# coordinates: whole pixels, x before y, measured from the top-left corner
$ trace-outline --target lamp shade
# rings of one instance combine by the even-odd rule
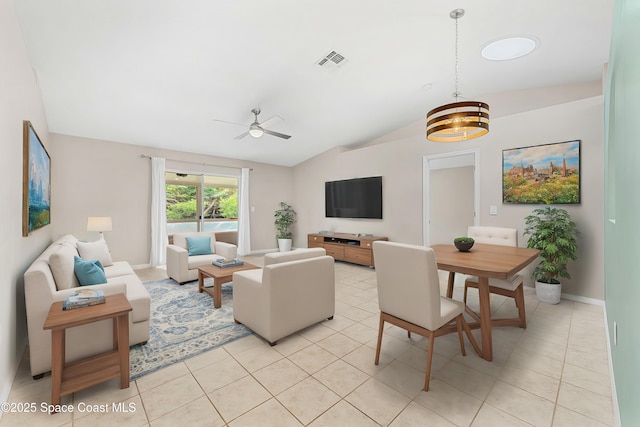
[[[489,132],[489,107],[487,103],[472,101],[466,102],[457,102],[441,106],[430,111],[427,115],[427,139],[436,142],[453,142],[469,140],[482,136]]]
[[[97,231],[101,232],[106,231],[112,231],[112,217],[88,217],[87,226],[87,231]]]

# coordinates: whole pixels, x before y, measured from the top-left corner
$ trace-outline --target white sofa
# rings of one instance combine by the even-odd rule
[[[245,325],[273,345],[280,339],[321,321],[333,318],[335,310],[335,282],[334,259],[326,254],[324,248],[311,248],[278,253],[271,253],[264,255],[264,268],[233,273],[233,289],[234,299],[233,304],[234,320]]]
[[[168,276],[181,284],[198,279],[198,267],[212,263],[212,261],[218,258],[237,258],[237,246],[229,243],[216,241],[216,232],[194,232],[192,233],[177,233],[173,234],[173,244],[167,246],[166,253],[166,264]],[[211,237],[210,244],[211,254],[189,256],[188,252],[187,237]]]
[[[73,235],[65,235],[47,247],[41,255],[33,261],[24,274],[25,299],[28,328],[31,374],[36,378],[51,370],[51,331],[43,329],[43,325],[52,303],[64,300],[78,289],[79,284],[74,272],[74,255],[79,256],[78,245],[85,248]],[[129,316],[129,345],[147,342],[149,338],[150,316],[150,295],[129,264],[125,262],[103,262],[107,283],[86,286],[82,288],[101,289],[107,295],[121,293],[125,294],[133,309]],[[105,320],[68,329],[66,335],[66,360],[69,362],[111,350],[113,345],[112,320]],[[106,255],[110,261],[110,254]]]

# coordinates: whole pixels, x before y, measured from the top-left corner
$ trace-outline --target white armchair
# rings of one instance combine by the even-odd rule
[[[245,325],[264,338],[273,346],[278,340],[323,320],[333,318],[335,310],[335,282],[334,259],[326,254],[324,248],[312,248],[265,255],[264,268],[233,273],[234,313],[234,320]]]
[[[181,284],[198,279],[198,267],[212,263],[212,261],[218,258],[237,258],[237,246],[229,243],[221,242],[216,241],[215,232],[194,232],[192,233],[175,233],[173,236],[173,244],[167,246],[166,254],[167,270],[168,276]],[[189,246],[188,239],[195,238],[206,238],[210,237],[209,248],[209,253],[189,255]],[[193,253],[198,253],[203,251],[196,251]]]

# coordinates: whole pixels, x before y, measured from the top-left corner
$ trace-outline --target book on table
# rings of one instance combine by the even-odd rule
[[[63,310],[68,310],[90,306],[105,303],[105,296],[103,290],[96,290],[84,289],[77,291],[73,294],[68,297],[63,303]]]
[[[211,263],[216,266],[221,268],[235,266],[243,265],[245,263],[244,262],[236,258],[218,258]]]

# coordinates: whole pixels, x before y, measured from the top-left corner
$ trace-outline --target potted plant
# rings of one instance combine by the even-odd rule
[[[463,252],[467,252],[471,249],[474,244],[475,240],[473,238],[469,237],[457,237],[455,238],[454,239],[454,244],[459,251]]]
[[[284,202],[280,202],[280,209],[276,210],[274,214],[275,220],[275,224],[277,231],[278,246],[280,252],[290,251],[292,244],[292,234],[290,227],[295,221],[296,213],[291,206]]]
[[[529,237],[527,247],[536,249],[540,251],[540,262],[536,267],[532,275],[535,282],[536,294],[541,301],[553,304],[560,303],[561,287],[559,278],[571,278],[567,268],[568,262],[577,260],[577,237],[579,233],[575,224],[566,209],[547,207],[536,209],[525,219],[525,226],[524,235]]]

